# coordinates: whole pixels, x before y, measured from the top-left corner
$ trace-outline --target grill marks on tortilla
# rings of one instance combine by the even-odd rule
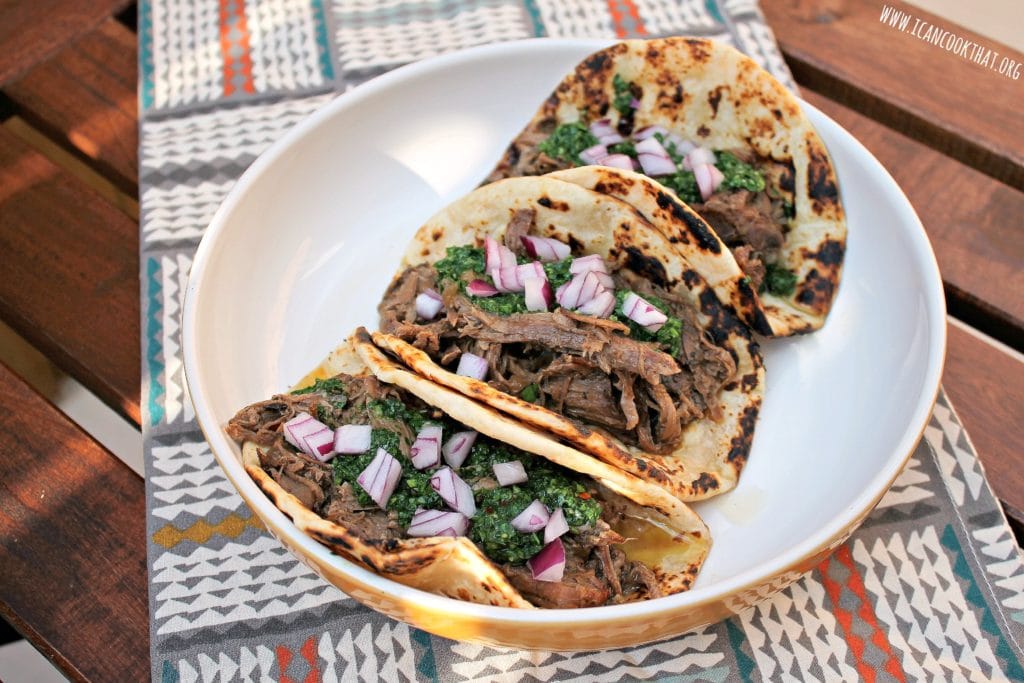
[[[808,194],[814,214],[824,218],[832,218],[840,214],[839,195],[832,166],[827,154],[816,135],[809,135],[807,141],[809,157],[807,167],[808,181]]]

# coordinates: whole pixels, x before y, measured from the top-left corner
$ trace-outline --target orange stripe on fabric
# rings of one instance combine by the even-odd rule
[[[252,95],[255,91],[252,73],[252,62],[250,52],[249,35],[245,13],[245,0],[220,0],[219,7],[221,52],[223,60],[223,94],[228,97],[236,92],[236,78],[242,78],[241,89]],[[232,51],[236,46],[242,55],[237,59],[232,56]],[[232,28],[238,29],[238,39],[232,36]]]
[[[621,38],[625,38],[631,35],[640,36],[646,35],[647,33],[633,0],[607,0],[607,4],[613,23],[617,37]],[[635,26],[632,32],[627,29],[624,23],[624,16],[620,8],[620,3],[625,6],[627,13],[633,21]]]
[[[627,8],[629,14],[635,23],[634,33],[638,36],[648,35],[646,29],[641,19],[637,8],[632,0],[623,0],[623,1]]]
[[[888,656],[883,669],[896,679],[905,683],[906,677],[887,637],[879,624],[860,575],[856,570],[849,547],[844,545],[829,559],[819,565],[818,569],[824,586],[833,604],[833,612],[842,629],[853,654],[859,674],[870,683],[876,680],[876,670],[864,659],[865,643],[863,639],[852,631],[853,614],[840,606],[842,586],[828,575],[828,570],[831,562],[839,562],[848,570],[849,576],[845,585],[858,598],[860,605],[856,614],[872,628],[871,642]]]

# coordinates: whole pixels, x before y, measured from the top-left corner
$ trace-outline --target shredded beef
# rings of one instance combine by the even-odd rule
[[[562,580],[557,582],[534,579],[529,567],[504,564],[502,569],[514,587],[529,601],[536,606],[544,608],[574,608],[600,606],[606,604],[611,596],[608,583],[597,575],[596,571],[586,565],[580,554],[567,551],[565,570]]]
[[[503,178],[523,176],[543,175],[554,171],[571,168],[573,164],[549,156],[539,151],[538,146],[547,139],[557,126],[557,121],[549,119],[541,122],[536,129],[525,131],[510,145],[503,159],[483,184],[487,184]]]
[[[331,470],[330,466],[303,455],[292,453],[286,450],[281,443],[259,450],[261,465],[280,486],[300,500],[306,508],[317,511],[325,501],[332,484]]]
[[[536,216],[536,210],[532,209],[520,209],[515,211],[512,218],[506,228],[504,239],[505,246],[517,255],[526,256],[527,252],[521,238],[529,233],[534,224]]]
[[[280,437],[280,427],[299,413],[312,413],[320,401],[318,396],[310,394],[297,395],[283,394],[270,399],[253,404],[242,409],[229,421],[226,431],[231,438],[240,443],[250,441],[262,446],[269,446],[277,442]]]
[[[743,272],[750,280],[751,288],[758,292],[766,274],[766,266],[758,254],[747,244],[732,248],[732,252],[740,268]]]
[[[785,239],[771,201],[765,192],[755,193],[744,190],[729,192],[716,192],[705,203],[691,205],[711,226],[726,245],[733,249],[746,246],[750,248],[741,256],[736,256],[742,269],[753,280],[764,267],[764,262],[774,260]],[[759,286],[763,272],[758,280]]]
[[[346,482],[333,488],[331,497],[322,514],[324,518],[343,526],[366,540],[373,539],[398,539],[404,536],[402,529],[392,515],[382,510],[374,504],[368,507],[360,505],[350,484]]]

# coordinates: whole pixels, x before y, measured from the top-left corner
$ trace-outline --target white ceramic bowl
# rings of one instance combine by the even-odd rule
[[[855,139],[813,107],[804,105],[833,156],[850,225],[844,279],[827,325],[814,335],[766,342],[767,391],[749,462],[737,490],[696,506],[713,531],[714,548],[694,588],[686,593],[640,603],[576,610],[519,610],[473,605],[404,587],[349,563],[299,532],[243,472],[237,449],[222,429],[238,408],[286,389],[310,370],[357,325],[376,326],[375,307],[416,228],[436,210],[476,186],[555,84],[584,56],[607,43],[590,41],[532,40],[483,47],[414,64],[380,77],[331,102],[285,135],[244,174],[214,218],[195,256],[182,320],[185,372],[199,423],[229,479],[272,532],[320,574],[366,604],[440,635],[524,647],[575,649],[617,646],[662,638],[723,617],[812,568],[851,533],[888,488],[920,438],[938,390],[945,347],[945,316],[940,277],[926,235],[910,204],[885,169]]]

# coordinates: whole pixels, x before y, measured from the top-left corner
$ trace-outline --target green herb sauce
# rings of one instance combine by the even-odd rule
[[[570,271],[570,267],[573,260],[572,255],[561,261],[545,263],[543,265],[552,292],[572,278]]]
[[[674,174],[656,178],[659,182],[673,190],[683,203],[691,204],[703,202],[693,171],[679,170]]]
[[[731,190],[746,190],[757,193],[765,190],[766,185],[764,176],[751,165],[740,160],[732,154],[726,151],[721,151],[716,154],[717,160],[715,165],[725,176],[720,188]]]
[[[471,246],[452,246],[447,248],[445,257],[434,264],[438,277],[439,286],[445,279],[458,283],[464,288],[466,283],[463,279],[464,273],[470,273],[475,276],[483,276],[486,262],[484,249]]]
[[[583,150],[598,144],[598,140],[582,122],[560,124],[551,135],[538,146],[539,150],[551,157],[570,163],[580,165],[584,163],[579,155]]]
[[[618,290],[616,294],[616,306],[610,318],[627,325],[630,329],[630,336],[640,341],[655,342],[659,344],[674,357],[678,357],[681,351],[683,322],[670,313],[667,304],[655,297],[644,297],[644,299],[667,315],[667,322],[656,332],[652,333],[622,313],[623,302],[630,292],[629,290]]]
[[[627,81],[619,74],[615,74],[613,79],[614,96],[612,106],[622,115],[628,115],[632,110],[632,101],[634,96],[631,91],[631,83]]]
[[[766,269],[766,274],[759,291],[762,292],[767,291],[774,295],[785,297],[791,296],[794,292],[796,287],[797,277],[796,273],[783,267],[772,264],[767,264]]]

